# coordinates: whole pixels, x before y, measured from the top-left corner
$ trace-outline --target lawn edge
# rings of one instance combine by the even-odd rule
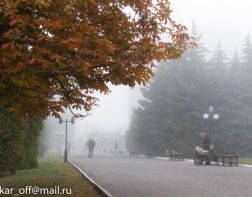
[[[242,167],[245,167],[252,168],[252,165],[250,164],[239,163],[238,165]],[[171,158],[165,157],[155,157],[153,158],[164,160],[168,160]],[[193,162],[193,159],[183,159],[188,162]]]
[[[104,197],[115,197],[112,195],[105,189],[96,182],[90,177],[81,169],[72,161],[70,160],[67,161],[77,170],[81,173],[83,177],[87,180],[93,185],[95,190]]]

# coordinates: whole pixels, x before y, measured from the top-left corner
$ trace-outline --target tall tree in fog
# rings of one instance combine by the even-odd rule
[[[236,74],[241,77],[238,80],[238,86],[240,90],[240,94],[238,97],[238,99],[243,107],[241,111],[241,115],[236,118],[243,124],[238,128],[239,133],[238,134],[238,138],[243,138],[243,143],[242,143],[245,148],[249,148],[250,152],[252,152],[252,99],[252,77],[251,79],[252,73],[252,47],[251,38],[249,34],[248,34],[244,41],[243,46],[241,57],[241,63],[240,65],[241,69],[240,73]]]
[[[215,112],[220,115],[220,119],[216,121],[211,117],[208,119],[209,124],[212,124],[211,133],[211,137],[217,148],[221,151],[226,151],[231,152],[239,150],[240,152],[243,148],[242,146],[243,140],[240,136],[246,136],[246,133],[243,132],[243,128],[244,123],[243,118],[240,118],[244,112],[245,105],[239,100],[239,95],[242,93],[240,81],[238,80],[241,76],[241,68],[239,59],[238,54],[235,54],[231,61],[228,62],[224,51],[221,47],[221,44],[219,43],[216,50],[213,53],[213,55],[209,62],[210,68],[213,69],[211,74],[212,76],[210,81],[211,85],[214,89],[211,103],[208,104],[215,106]]]
[[[241,73],[242,71],[240,58],[237,50],[236,50],[230,61],[228,63],[228,67],[227,72],[228,70],[227,74],[229,79],[233,81],[239,81],[240,83],[241,77]]]
[[[252,103],[252,99],[251,101],[252,95],[252,91],[251,93],[252,87],[252,78],[251,80],[252,72],[252,45],[250,37],[250,35],[248,35],[245,40],[244,45],[243,43],[242,57],[241,55],[242,61],[242,65],[241,63],[242,69],[242,71],[241,78],[242,76],[241,85],[243,89],[243,94],[241,95],[245,104],[251,105]]]
[[[140,107],[134,110],[131,124],[127,138],[129,151],[135,152],[139,151],[143,153],[150,152],[162,153],[167,149],[172,149],[181,150],[189,155],[192,151],[192,147],[199,142],[199,131],[204,128],[210,133],[211,140],[219,151],[238,152],[241,154],[248,154],[252,152],[252,145],[250,141],[252,138],[252,105],[251,88],[248,84],[252,83],[252,81],[243,69],[247,68],[252,63],[250,59],[250,44],[247,40],[243,54],[243,62],[241,63],[237,53],[229,62],[219,42],[216,50],[212,52],[212,57],[206,62],[204,54],[206,50],[199,44],[199,48],[192,49],[185,53],[179,61],[175,61],[163,62],[158,69],[154,78],[147,88],[143,88],[142,92],[145,99],[139,101]],[[216,121],[212,116],[205,122],[202,117],[203,113],[208,112],[209,105],[213,105],[215,112],[220,115],[220,119]],[[194,36],[199,39],[194,28]]]
[[[217,47],[217,49],[213,51],[213,53],[212,57],[211,57],[209,62],[210,64],[210,68],[212,68],[212,74],[216,75],[212,77],[214,77],[213,80],[214,81],[218,80],[219,82],[224,76],[222,75],[226,75],[227,64],[226,66],[226,64],[227,58],[223,49],[222,50],[222,45],[221,41],[219,41]]]
[[[243,103],[247,105],[248,106],[252,106],[252,77],[251,79],[252,73],[252,45],[250,35],[248,35],[245,40],[244,45],[243,43],[242,58],[242,65],[241,63],[242,71],[241,78],[242,78],[241,82],[241,86],[243,89],[241,96]],[[247,108],[247,109],[252,116],[252,108]]]
[[[244,72],[247,72],[251,74],[252,72],[252,64],[251,66],[252,58],[252,44],[250,35],[247,35],[247,36],[244,43],[242,53],[243,69]]]
[[[189,145],[192,145],[197,137],[197,132],[202,126],[201,116],[200,114],[204,107],[199,101],[208,101],[206,89],[206,64],[205,55],[206,51],[201,44],[198,48],[192,49],[185,53],[179,61],[171,61],[161,63],[154,78],[150,83],[149,87],[143,88],[142,93],[145,99],[140,101],[139,100],[140,107],[134,111],[131,126],[128,133],[128,143],[129,151],[156,152],[161,152],[167,149],[176,148],[186,150]],[[200,40],[200,36],[196,32],[195,26],[193,26],[193,36]]]

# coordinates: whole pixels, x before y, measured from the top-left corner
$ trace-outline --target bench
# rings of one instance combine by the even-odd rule
[[[152,152],[147,152],[145,155],[145,156],[150,158],[155,156],[156,155]]]
[[[238,166],[239,161],[239,157],[238,154],[218,154],[220,155],[216,155],[217,159],[217,165],[219,165],[219,163],[222,163],[223,166],[227,164],[231,166],[233,165]]]
[[[182,161],[180,160],[184,161],[184,153],[170,153],[169,156],[171,160],[175,160]]]

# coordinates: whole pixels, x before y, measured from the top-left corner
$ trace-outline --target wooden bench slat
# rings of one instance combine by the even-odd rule
[[[176,160],[184,160],[184,153],[170,153],[169,155],[172,161],[173,159]]]
[[[231,166],[234,165],[238,166],[239,161],[239,157],[238,154],[219,154],[221,155],[216,155],[217,159],[217,165],[219,165],[219,160],[221,159],[222,161],[221,162],[223,165],[228,164]]]

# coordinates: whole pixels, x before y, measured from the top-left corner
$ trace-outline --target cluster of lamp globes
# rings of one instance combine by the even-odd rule
[[[220,118],[219,114],[215,114],[212,116],[214,120],[218,120]],[[214,107],[213,106],[209,106],[209,113],[211,113],[212,114],[214,110]],[[206,121],[210,116],[210,115],[206,113],[204,115],[203,113],[203,117]]]
[[[218,120],[219,119],[219,115],[218,114],[214,114],[213,117],[213,119]],[[205,113],[204,115],[203,113],[203,118],[206,119],[210,118],[209,117],[209,114]]]
[[[59,124],[62,124],[64,122],[72,122],[70,123],[74,124],[74,118],[70,118],[72,119],[70,121],[66,119],[66,120],[63,121],[61,117],[59,119]]]

